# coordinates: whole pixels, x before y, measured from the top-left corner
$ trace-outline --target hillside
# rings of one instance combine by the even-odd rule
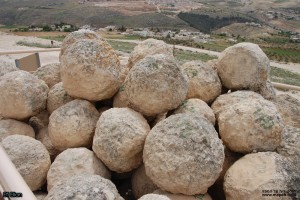
[[[97,27],[103,27],[109,25],[113,25],[131,27],[157,27],[161,29],[187,29],[194,27],[205,32],[210,32],[234,23],[241,23],[254,21],[268,26],[277,27],[281,29],[300,32],[300,9],[298,0],[227,0],[223,1],[215,0],[115,0],[59,0],[55,1],[47,0],[42,0],[38,1],[32,0],[0,0],[0,24],[13,25],[50,24],[63,22],[81,26],[87,24]]]

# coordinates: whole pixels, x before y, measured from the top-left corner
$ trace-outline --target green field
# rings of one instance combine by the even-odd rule
[[[269,47],[271,48],[263,48],[264,52],[266,53],[269,58],[269,59],[274,60],[287,62],[300,63],[300,51],[298,50],[289,49],[275,48]]]
[[[20,41],[16,42],[17,45],[24,46],[32,47],[45,48],[58,48],[61,47],[57,45],[53,45],[53,46],[49,44],[49,45],[44,44],[35,42]]]
[[[62,42],[66,36],[64,35],[60,35],[56,36],[43,36],[39,37],[39,38],[51,40]]]
[[[291,72],[286,70],[275,67],[271,67],[271,79],[272,81],[282,83],[291,85],[300,86],[300,74]]]

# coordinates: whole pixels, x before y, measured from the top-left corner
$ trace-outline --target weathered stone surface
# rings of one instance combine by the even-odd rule
[[[47,181],[48,185],[47,186],[49,192],[54,185],[64,182],[70,178],[76,175],[98,175],[109,180],[111,176],[109,171],[99,158],[97,158],[95,154],[91,151],[85,148],[71,148],[64,151],[57,156],[55,160],[52,164],[48,172],[47,177]]]
[[[214,126],[215,122],[215,116],[213,110],[203,101],[199,99],[193,98],[194,99],[189,99],[184,101],[181,106],[177,108],[174,112],[174,114],[185,113],[192,113],[197,115],[201,115],[208,119]]]
[[[146,174],[144,165],[142,165],[134,172],[131,179],[132,187],[132,191],[135,198],[138,199],[144,195],[149,194],[158,189],[158,188],[151,180]]]
[[[70,96],[77,98],[81,98],[93,101],[98,101],[111,98],[118,90],[121,85],[120,77],[121,75],[121,68],[119,59],[112,47],[104,40],[79,40],[66,49],[64,53],[61,57],[61,76],[64,88]]]
[[[103,40],[98,34],[93,31],[85,29],[80,29],[82,30],[75,31],[67,35],[65,39],[63,41],[61,47],[60,58],[61,60],[62,55],[65,53],[66,49],[70,47],[71,45],[80,40],[86,39],[95,40]]]
[[[270,69],[270,62],[266,54],[262,51],[258,45],[251,43],[240,43],[233,46],[229,47],[222,52],[217,63],[216,63],[219,75],[223,86],[229,89],[233,89],[237,90],[244,89],[249,89],[254,91],[258,91],[263,86],[265,86],[267,81],[269,77]]]
[[[285,126],[283,131],[282,134],[282,140],[280,146],[278,146],[277,151],[280,154],[286,157],[296,164],[298,166],[300,166],[300,142],[299,137],[300,139],[300,128],[298,128],[290,126],[286,125],[288,126]],[[300,172],[300,167],[299,170]]]
[[[274,87],[271,81],[269,80],[267,80],[266,84],[261,86],[258,92],[260,94],[266,99],[269,100],[274,100],[276,97],[276,92]]]
[[[282,95],[278,95],[274,101],[273,101],[275,104],[282,117],[285,124],[291,126],[295,127],[300,128],[300,101],[297,99],[288,94],[280,94]]]
[[[174,193],[179,193],[188,195],[203,194],[207,193],[207,189],[215,182],[221,173],[224,160],[224,148],[221,141],[218,137],[218,134],[211,123],[206,118],[192,114],[178,114],[169,117],[152,128],[146,139],[143,155],[146,173],[153,182],[162,189]]]
[[[199,200],[197,199],[202,200],[212,200],[212,199],[209,194],[202,194],[190,196],[186,195],[179,194],[175,194],[169,193],[165,191],[159,190],[154,191],[155,194],[158,194],[163,195],[167,197],[171,200]]]
[[[145,195],[138,199],[139,200],[171,200],[171,199],[163,195],[153,194],[149,194]]]
[[[53,159],[61,152],[55,148],[54,147],[50,139],[48,131],[48,126],[45,127],[40,130],[39,131],[37,135],[36,134],[36,139],[38,140],[45,146],[49,153],[51,160],[55,160]]]
[[[29,73],[21,70],[8,73],[0,77],[0,89],[1,93],[0,98],[0,115],[6,118],[11,118],[19,120],[22,120],[34,115],[45,109],[48,90],[48,86],[41,80]]]
[[[103,178],[98,175],[76,175],[66,181],[66,182],[55,185],[49,192],[45,200],[64,200],[75,199],[96,200],[124,200],[119,194],[114,184],[110,180]]]
[[[0,60],[0,77],[10,72],[17,71],[19,70],[16,66],[8,62],[3,61],[1,62]]]
[[[50,116],[47,110],[45,110],[33,116],[29,119],[29,123],[33,128],[36,133],[37,133],[42,129],[48,126],[49,122],[49,118]]]
[[[47,109],[50,114],[55,110],[65,104],[75,99],[70,96],[69,96],[63,87],[63,83],[61,82],[56,84],[49,90],[47,101]]]
[[[231,150],[235,152],[244,153],[249,153],[255,151],[274,151],[279,145],[281,141],[281,136],[283,128],[282,120],[278,111],[273,103],[267,100],[261,99],[254,100],[245,100],[239,103],[232,105],[224,105],[228,107],[218,114],[217,122],[218,120],[219,133],[225,145]]]
[[[8,136],[13,135],[23,135],[35,138],[35,133],[32,127],[27,124],[16,120],[10,119],[2,119],[4,120],[0,120],[0,142],[5,138]]]
[[[97,110],[94,105],[87,101],[83,100],[74,100],[55,110],[51,115],[49,119],[49,127],[48,125],[49,136],[54,147],[59,150],[64,150],[68,148],[81,147],[87,147],[91,146],[94,133],[99,114]]]
[[[44,200],[47,195],[47,193],[40,191],[36,191],[38,192],[34,192],[34,194],[37,199],[38,200]]]
[[[225,176],[224,187],[226,195],[226,200],[247,200],[251,199],[260,200],[264,200],[268,198],[274,199],[275,198],[287,200],[297,199],[300,198],[299,192],[293,192],[294,197],[289,196],[273,197],[273,198],[262,195],[265,194],[277,195],[274,190],[283,191],[296,191],[299,189],[300,181],[300,176],[299,171],[296,170],[296,166],[291,163],[285,158],[276,153],[272,152],[261,152],[259,153],[249,154],[245,156],[233,164],[227,172]],[[270,192],[262,192],[265,190],[272,191]],[[282,194],[280,191],[278,194]]]
[[[219,114],[221,112],[229,106],[233,106],[244,101],[252,101],[259,99],[263,99],[263,97],[259,94],[255,92],[249,91],[238,91],[234,92],[222,95],[217,98],[213,103],[211,107],[213,110],[217,118]]]
[[[130,71],[125,81],[124,85],[124,89],[130,103],[130,107],[147,116],[154,116],[168,111],[177,108],[182,102],[186,97],[187,92],[188,88],[187,78],[185,74],[181,71],[173,57],[168,56],[161,54],[157,54],[159,55],[148,56],[135,65]]]
[[[171,56],[173,56],[173,49],[164,42],[163,41],[150,38],[137,45],[134,49],[130,56],[128,61],[127,68],[130,69],[141,60],[145,58],[146,56],[158,54],[163,54]]]
[[[208,103],[210,103],[211,102],[221,94],[222,85],[217,73],[211,66],[201,61],[191,61],[181,66],[182,70],[185,71],[188,77],[189,81],[189,86],[188,90],[187,99],[194,98],[198,98]]]
[[[60,82],[61,82],[60,71],[60,63],[53,63],[41,67],[36,70],[33,74],[34,75],[38,77],[38,78],[42,80],[47,84],[49,88],[53,87],[54,85]]]
[[[47,150],[42,143],[30,137],[21,135],[13,135],[7,137],[3,140],[1,144],[4,149],[15,166],[24,179],[27,184],[32,191],[38,190],[45,183],[48,170],[51,164],[50,156]]]
[[[97,156],[97,157],[101,159],[110,170],[120,173],[124,172],[128,172],[136,168],[142,164],[142,153],[145,140],[150,128],[147,122],[141,114],[134,111],[128,108],[113,108],[104,112],[103,112],[97,124],[97,125],[93,142],[93,150]]]

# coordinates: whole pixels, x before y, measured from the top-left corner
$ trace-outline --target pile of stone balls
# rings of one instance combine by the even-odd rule
[[[46,65],[31,73],[0,66],[0,115],[0,142],[32,191],[41,199],[52,200],[83,199],[88,200],[114,200],[129,199],[154,200],[225,199],[232,200],[266,199],[265,195],[272,195],[275,190],[281,191],[282,199],[299,199],[300,171],[300,101],[288,95],[276,96],[270,80],[270,61],[257,44],[240,43],[226,49],[218,59],[205,63],[197,60],[180,65],[173,56],[172,48],[160,40],[148,39],[139,44],[130,55],[128,64],[121,65],[117,53],[107,42],[92,31],[82,30],[70,34],[63,41],[59,64]]]

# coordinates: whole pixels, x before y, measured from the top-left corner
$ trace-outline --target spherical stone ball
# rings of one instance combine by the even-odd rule
[[[203,194],[207,193],[207,189],[215,182],[221,173],[224,160],[224,148],[218,134],[211,123],[206,118],[189,113],[187,114],[179,114],[171,116],[159,123],[151,130],[146,139],[143,155],[146,173],[151,180],[161,189],[175,194],[179,193],[187,195]]]
[[[36,139],[38,140],[45,146],[49,153],[51,160],[54,160],[56,156],[61,152],[55,148],[54,147],[50,139],[48,130],[48,126],[45,127],[40,130],[39,131],[37,135],[36,134]]]
[[[251,199],[260,200],[264,200],[268,198],[266,195],[272,195],[274,199],[274,195],[286,193],[290,194],[283,197],[275,197],[275,198],[290,200],[300,198],[299,192],[296,192],[299,188],[300,179],[299,170],[297,172],[296,166],[291,163],[285,158],[274,152],[260,152],[258,153],[249,154],[234,163],[226,173],[224,183],[224,189],[226,196],[226,200],[247,200]],[[283,191],[278,193],[274,190]]]
[[[32,127],[27,124],[16,120],[10,119],[2,119],[4,120],[0,120],[0,142],[5,138],[8,136],[13,135],[23,135],[35,138],[35,133]]]
[[[130,69],[141,60],[145,58],[146,56],[158,54],[163,54],[171,56],[173,56],[173,51],[172,47],[167,44],[163,41],[150,38],[144,41],[137,45],[131,53],[127,64],[127,68]]]
[[[98,175],[92,175],[84,174],[82,175],[78,175],[74,176],[63,183],[59,183],[54,186],[49,192],[45,200],[64,200],[75,199],[96,200],[124,200],[119,194],[117,189],[115,185],[109,180],[102,177]]]
[[[70,96],[77,98],[81,98],[93,101],[98,101],[112,98],[121,85],[120,77],[121,75],[121,68],[118,56],[110,45],[106,41],[100,40],[80,40],[71,45],[61,57],[61,76],[64,88]]]
[[[229,47],[222,52],[216,65],[217,65],[218,73],[222,83],[222,85],[229,89],[233,89],[237,90],[244,89],[249,89],[254,91],[258,91],[261,86],[265,85],[267,80],[269,79],[270,67],[270,61],[266,55],[258,45],[251,43],[240,43],[233,46]]]
[[[174,194],[158,189],[160,190],[157,190],[152,193],[157,194],[163,195],[167,197],[171,200],[198,200],[196,199],[203,200],[212,200],[212,199],[208,193],[204,194],[194,195],[188,195],[178,194]]]
[[[284,123],[287,125],[295,127],[300,128],[300,100],[288,94],[281,94],[277,96],[275,100],[271,101],[274,102],[283,119]]]
[[[189,99],[184,101],[181,106],[177,108],[174,112],[174,114],[187,113],[193,113],[197,115],[201,115],[208,119],[214,126],[215,122],[215,116],[213,110],[203,101],[199,99],[193,98],[194,99]]]
[[[251,91],[246,91],[238,91],[230,93],[224,94],[218,97],[213,103],[211,107],[213,110],[217,118],[219,114],[221,112],[229,106],[233,106],[238,103],[245,101],[250,101],[260,99],[264,99],[261,95],[255,92]]]
[[[130,71],[124,83],[124,89],[130,103],[130,107],[146,116],[154,116],[168,111],[178,107],[186,97],[188,89],[187,77],[180,69],[173,57],[161,54],[148,56],[136,64]]]
[[[0,98],[0,115],[6,118],[10,118],[20,120],[22,120],[34,115],[45,109],[48,90],[48,86],[44,82],[28,72],[20,70],[8,73],[0,77],[0,89],[1,93]]]
[[[191,61],[181,66],[182,70],[186,72],[187,75],[189,80],[188,82],[189,84],[187,97],[188,99],[193,98],[198,98],[208,103],[210,103],[211,102],[221,94],[222,85],[217,73],[211,66],[201,61]]]
[[[49,90],[47,101],[47,109],[49,113],[51,113],[58,108],[67,103],[75,99],[73,98],[69,95],[68,94],[63,87],[63,83],[61,82],[56,84]]]
[[[171,199],[163,195],[153,194],[147,194],[138,199],[139,200],[171,200]]]
[[[33,191],[37,190],[42,187],[46,180],[47,173],[51,163],[50,157],[48,152],[44,145],[40,142],[28,136],[18,135],[13,135],[5,138],[1,143],[2,146],[17,169],[31,190]]]
[[[55,110],[51,115],[49,119],[49,123],[48,128],[50,140],[55,148],[62,151],[68,148],[81,147],[89,147],[91,146],[94,133],[95,129],[99,116],[98,112],[94,105],[87,101],[83,100],[74,100]]]
[[[49,88],[53,87],[54,85],[60,82],[61,82],[60,71],[60,63],[53,63],[41,67],[36,70],[33,74],[34,75],[38,77],[38,78],[42,80],[47,84]]]
[[[233,106],[228,105],[227,108],[222,111],[217,118],[219,130],[219,133],[225,145],[231,150],[235,152],[244,153],[250,153],[254,151],[274,151],[280,144],[281,140],[281,136],[283,128],[283,123],[281,117],[274,104],[267,100],[246,100],[242,102],[238,103]]]
[[[80,148],[71,148],[64,151],[58,155],[52,164],[48,172],[47,177],[47,187],[49,192],[55,184],[61,183],[76,175],[84,174],[87,175],[98,175],[109,180],[111,176],[109,171],[99,158],[98,159],[92,151],[82,147]]]
[[[134,172],[131,179],[132,191],[135,198],[138,199],[144,195],[149,194],[158,189],[158,188],[151,180],[146,174],[144,165],[142,165]]]
[[[141,114],[134,111],[129,108],[113,108],[104,112],[103,112],[97,124],[92,147],[97,157],[101,159],[108,168],[113,171],[120,173],[124,172],[128,172],[136,168],[142,164],[142,153],[145,139],[150,130],[150,128],[145,118]]]
[[[84,29],[80,29],[80,30],[72,32],[65,37],[63,41],[61,47],[60,58],[61,60],[61,56],[65,53],[66,49],[70,47],[73,44],[78,41],[83,39],[98,40],[104,40],[95,32],[90,30]]]
[[[8,62],[2,60],[1,62],[0,60],[0,77],[10,72],[16,71],[20,70],[13,64]]]

